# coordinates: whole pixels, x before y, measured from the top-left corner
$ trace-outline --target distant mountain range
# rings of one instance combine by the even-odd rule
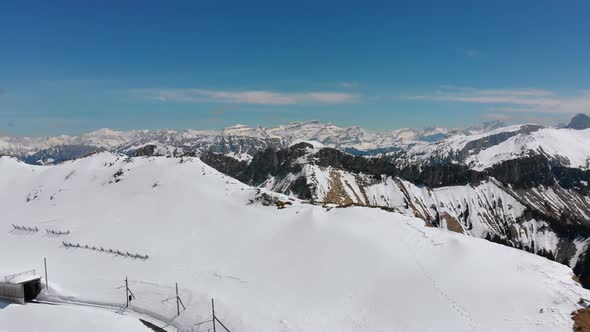
[[[269,128],[255,128],[239,125],[216,131],[136,131],[122,132],[105,129],[79,136],[63,136],[39,138],[0,137],[0,155],[9,155],[31,164],[54,164],[103,151],[134,157],[148,156],[197,157],[214,168],[247,184],[306,200],[312,203],[331,206],[357,205],[380,208],[423,219],[428,225],[494,241],[541,255],[573,267],[586,287],[590,286],[590,223],[590,118],[579,113],[567,126],[551,127],[529,124],[507,126],[497,121],[462,129],[433,128],[417,129],[400,129],[386,132],[370,133],[358,127],[342,128],[329,123],[301,122]]]
[[[587,160],[559,148],[563,144],[569,145],[569,140],[578,141],[584,138],[585,132],[566,131],[561,128],[545,128],[535,125],[507,126],[497,121],[485,123],[479,126],[457,129],[440,128],[404,129],[375,133],[368,132],[358,127],[342,128],[329,123],[312,121],[292,123],[271,128],[253,127],[239,125],[214,131],[186,130],[182,131],[164,130],[155,131],[139,130],[126,132],[103,129],[78,136],[62,136],[33,138],[13,137],[0,137],[0,155],[13,156],[30,164],[51,164],[77,158],[94,152],[105,151],[119,152],[130,155],[142,154],[173,155],[198,155],[204,152],[213,152],[226,154],[245,161],[266,148],[285,148],[300,141],[315,142],[355,155],[373,156],[387,154],[409,163],[460,162],[479,168],[484,168],[496,162],[525,155],[540,153],[573,165],[588,168]],[[567,128],[580,130],[589,127],[587,115],[577,115]]]

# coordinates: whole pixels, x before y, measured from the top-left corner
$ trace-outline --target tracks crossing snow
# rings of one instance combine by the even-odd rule
[[[431,273],[424,267],[415,251],[411,248],[407,236],[402,239],[403,246],[412,257],[414,262],[424,277],[430,282],[432,287],[436,290],[445,301],[449,303],[451,307],[461,319],[465,321],[468,332],[477,331],[477,325],[468,310],[457,302],[449,293],[442,288]],[[420,238],[429,239],[433,246],[441,245],[441,243],[436,243],[430,239],[426,233],[418,228],[410,222],[405,223],[415,231],[421,234]]]

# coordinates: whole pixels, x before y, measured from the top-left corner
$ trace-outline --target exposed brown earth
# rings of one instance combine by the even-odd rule
[[[347,204],[354,203],[352,199],[348,196],[342,184],[341,176],[339,172],[335,171],[330,171],[330,177],[329,181],[330,185],[330,190],[326,195],[325,202],[330,203],[338,204],[339,205],[343,205]]]
[[[581,309],[574,311],[572,314],[572,319],[574,320],[574,324],[573,331],[576,332],[590,332],[590,309]]]
[[[453,217],[444,211],[440,216],[442,220],[444,220],[445,221],[447,225],[447,229],[451,231],[463,234],[464,232],[463,228],[459,222]]]

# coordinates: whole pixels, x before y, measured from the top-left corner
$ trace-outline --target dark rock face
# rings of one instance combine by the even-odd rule
[[[557,184],[566,189],[571,189],[582,195],[589,195],[590,171],[556,165],[551,167],[551,161],[544,156],[538,155],[525,158],[509,160],[496,165],[486,171],[475,171],[464,165],[451,163],[418,166],[414,165],[398,167],[394,161],[383,157],[377,158],[368,158],[360,156],[354,156],[332,148],[322,148],[310,158],[309,163],[325,167],[331,167],[344,170],[352,173],[361,173],[378,177],[384,176],[401,177],[415,184],[436,187],[459,185],[476,184],[493,177],[507,186],[517,189],[530,189],[541,185],[548,187]],[[250,185],[259,185],[270,176],[284,175],[290,173],[298,173],[301,169],[301,164],[294,162],[299,158],[305,155],[311,146],[306,143],[300,143],[287,149],[277,150],[270,148],[256,154],[250,163],[239,162],[233,158],[214,153],[210,153],[200,156],[203,161],[216,169]]]
[[[221,154],[211,153],[201,154],[200,159],[207,164],[215,169],[236,179],[242,182],[247,184],[251,183],[251,179],[248,175],[247,171],[249,167],[248,163],[244,161],[239,161],[231,157]]]
[[[308,150],[314,147],[307,143],[299,143],[287,149],[277,150],[270,148],[256,154],[250,162],[240,161],[228,156],[211,152],[201,155],[200,159],[210,166],[244,183],[255,186],[259,185],[268,179],[269,176],[284,176],[290,173],[298,173],[302,170],[302,165],[293,162],[306,154]],[[305,177],[299,177],[288,186],[287,193],[303,199],[312,199],[312,193]]]
[[[537,187],[541,185],[549,187],[556,184],[565,189],[570,189],[584,196],[590,195],[590,170],[584,170],[557,165],[553,165],[553,161],[541,155],[536,155],[531,157],[509,160],[498,164],[487,170],[488,175],[492,176],[504,184],[509,185],[516,189],[527,189]]]
[[[583,170],[575,168],[571,168],[560,166],[553,166],[551,169],[553,174],[556,178],[560,186],[566,189],[571,189],[575,191],[584,196],[590,196],[590,170]]]
[[[307,150],[314,147],[307,143],[299,143],[287,149],[276,150],[271,148],[268,148],[254,155],[250,163],[244,161],[240,161],[228,156],[211,152],[200,155],[201,160],[217,170],[233,177],[244,183],[256,186],[267,180],[268,176],[285,175],[289,173],[298,173],[301,169],[301,165],[293,162],[298,158],[305,155]]]
[[[585,259],[579,261],[576,265],[573,270],[575,274],[580,277],[579,278],[581,283],[584,288],[590,288],[590,247],[589,247],[586,252],[585,254],[584,252]]]
[[[300,199],[309,200],[313,199],[313,194],[309,184],[308,185],[307,180],[304,176],[297,178],[296,180],[291,183],[287,190],[289,194],[292,194]]]
[[[92,146],[82,145],[58,145],[47,149],[41,150],[27,157],[23,158],[23,161],[29,164],[57,164],[65,161],[83,157],[94,153],[104,151],[104,149]]]
[[[280,149],[284,147],[284,143],[280,139],[272,138],[265,138],[265,139],[250,137],[222,136],[217,136],[213,137],[203,136],[193,137],[187,138],[182,135],[161,132],[117,147],[116,151],[125,154],[133,156],[138,155],[143,155],[150,150],[144,150],[149,146],[153,146],[152,142],[158,142],[169,147],[173,148],[175,156],[193,156],[210,152],[223,154],[234,153],[241,153],[253,156],[257,153],[268,148]],[[135,146],[144,146],[136,150]]]
[[[590,116],[589,116],[585,114],[576,114],[571,120],[567,127],[567,128],[579,130],[590,128]]]
[[[463,165],[455,164],[444,164],[442,165],[433,165],[420,167],[414,166],[406,167],[400,170],[396,176],[399,176],[418,185],[423,185],[434,188],[437,187],[472,184],[476,184],[488,178],[485,173],[472,170]]]
[[[352,156],[335,149],[329,148],[324,148],[317,153],[315,163],[320,166],[338,168],[353,173],[361,173],[379,177],[383,175],[396,177],[399,176],[419,185],[426,185],[432,187],[436,187],[454,185],[463,185],[471,183],[476,183],[486,178],[484,173],[471,170],[467,166],[458,164],[446,164],[419,166],[417,165],[404,166],[399,168],[394,161],[384,158],[367,158],[359,156]]]
[[[509,160],[493,166],[489,171],[492,176],[506,185],[512,185],[520,189],[526,189],[541,185],[549,186],[555,183],[555,180],[551,171],[547,158],[540,155],[527,158]]]
[[[129,156],[135,157],[144,156],[153,156],[156,149],[156,146],[154,145],[146,145],[133,151],[129,153]]]

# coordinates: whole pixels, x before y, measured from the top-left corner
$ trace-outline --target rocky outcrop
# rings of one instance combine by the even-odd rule
[[[58,145],[45,149],[41,150],[33,154],[24,157],[24,162],[31,164],[38,164],[42,165],[53,164],[57,164],[69,160],[80,158],[97,152],[104,151],[104,149],[93,146],[81,145]]]
[[[551,171],[551,168],[546,157],[542,156],[534,156],[532,157],[509,160],[493,166],[488,172],[492,176],[506,185],[511,185],[517,188],[527,189],[541,185],[549,186],[555,183],[555,179]]]
[[[142,147],[141,147],[129,152],[129,156],[133,157],[146,156],[152,156],[156,155],[156,152],[157,146],[152,144],[149,144]]]
[[[183,135],[180,133],[163,131],[161,132],[156,132],[123,145],[117,147],[116,151],[131,156],[144,155],[147,151],[159,155],[192,156],[209,153],[216,153],[242,157],[246,159],[268,148],[280,149],[285,147],[284,141],[276,138],[264,138],[231,136]]]
[[[569,124],[568,123],[567,128],[579,130],[590,128],[590,116],[589,116],[585,114],[576,114],[571,120]]]

